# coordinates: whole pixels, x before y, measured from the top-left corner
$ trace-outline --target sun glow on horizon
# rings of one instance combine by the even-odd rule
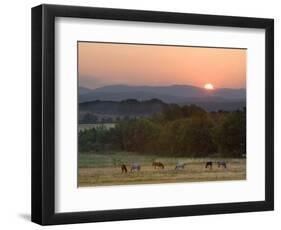
[[[134,44],[99,42],[78,42],[78,64],[79,84],[92,88],[101,87],[105,85],[127,84],[128,85],[153,85],[158,86],[163,85],[190,85],[198,87],[206,91],[212,88],[204,88],[204,85],[208,83],[214,86],[214,90],[216,90],[216,86],[222,88],[246,88],[246,82],[247,49],[240,49],[204,47],[196,47],[164,45]]]
[[[206,83],[204,86],[204,89],[209,90],[214,90],[214,86],[210,83]]]

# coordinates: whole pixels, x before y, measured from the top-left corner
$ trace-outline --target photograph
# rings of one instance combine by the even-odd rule
[[[204,14],[199,11],[182,8],[178,11],[161,11],[160,7],[132,8],[124,5],[119,8],[108,7],[59,5],[41,4],[31,9],[31,115],[31,163],[31,221],[41,225],[71,224],[164,218],[211,215],[215,218],[219,214],[274,211],[274,137],[276,123],[274,117],[274,18],[253,11],[237,16],[237,12],[223,12],[219,15]]]
[[[246,180],[246,90],[247,48],[189,46],[177,45],[147,44],[115,43],[88,41],[77,41],[78,107],[78,187],[149,184]]]
[[[43,4],[31,7],[31,104],[27,107],[32,119],[24,119],[31,122],[31,143],[26,141],[31,149],[31,157],[25,157],[31,167],[31,221],[40,225],[52,225],[123,221],[160,218],[179,219],[174,217],[196,216],[211,215],[213,219],[219,214],[259,212],[274,210],[274,141],[275,137],[274,78],[274,14],[265,14],[252,10],[237,15],[236,8],[232,6],[233,11],[222,11],[219,15],[205,14],[195,9],[181,7],[176,11],[164,11],[172,7],[160,9],[157,2],[154,8],[150,5],[142,8],[124,5],[108,7]],[[12,78],[13,84],[3,84],[9,89],[19,82]],[[253,222],[248,216],[244,216],[250,226]],[[263,221],[257,225],[267,226],[269,221]],[[19,45],[25,50],[27,45]]]

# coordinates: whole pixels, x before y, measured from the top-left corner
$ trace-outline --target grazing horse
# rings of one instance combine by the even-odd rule
[[[217,164],[219,169],[221,166],[223,166],[221,167],[227,168],[226,162],[224,161],[218,161]]]
[[[140,171],[141,167],[139,163],[133,163],[131,166],[131,172],[136,171]]]
[[[175,167],[175,170],[183,170],[186,164],[187,163],[177,163]]]
[[[122,173],[127,173],[128,169],[127,171],[127,168],[125,164],[122,164],[121,167]]]
[[[209,168],[212,169],[213,162],[212,161],[208,161],[207,163],[206,161],[205,168]]]
[[[164,169],[164,164],[160,162],[155,162],[155,160],[152,164],[152,167],[153,165],[154,169],[159,168]]]

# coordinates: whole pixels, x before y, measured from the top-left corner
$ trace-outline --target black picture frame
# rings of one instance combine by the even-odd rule
[[[202,215],[273,210],[274,206],[274,19],[239,17],[194,14],[117,9],[85,7],[52,5],[41,5],[32,8],[32,210],[32,221],[42,225],[64,224],[137,219]],[[260,28],[265,29],[265,88],[266,92],[265,119],[265,189],[265,201],[194,205],[165,207],[95,211],[64,213],[55,213],[55,90],[55,21],[55,17],[63,17],[130,21],[164,23],[220,26],[250,28]]]

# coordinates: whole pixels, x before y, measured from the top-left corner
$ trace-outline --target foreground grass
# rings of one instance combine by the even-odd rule
[[[246,179],[246,159],[224,159],[227,163],[227,169],[222,168],[218,168],[216,164],[213,165],[213,169],[205,169],[205,165],[206,161],[211,160],[214,162],[221,159],[186,158],[182,157],[177,158],[173,157],[162,157],[142,155],[133,153],[123,152],[110,152],[112,153],[94,154],[79,154],[78,182],[78,186],[95,186],[135,184],[167,183],[184,182],[216,181],[223,180],[242,180]],[[130,166],[133,162],[137,162],[141,164],[141,171],[123,174],[121,172],[120,164],[123,163],[127,165],[128,171],[130,171]],[[160,161],[165,165],[165,169],[155,169],[151,166],[153,161]],[[187,164],[184,170],[175,170],[175,166],[177,162],[187,163]]]

